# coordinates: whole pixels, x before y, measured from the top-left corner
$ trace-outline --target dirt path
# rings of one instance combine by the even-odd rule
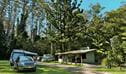
[[[67,65],[55,63],[39,63],[39,64],[51,67],[59,67],[64,69],[68,71],[73,73],[74,74],[82,74],[81,68],[79,67],[74,66],[70,65]]]
[[[83,71],[82,74],[111,74],[107,72],[97,72],[93,70],[94,68],[99,67],[101,67],[97,65],[85,64],[84,63],[84,68],[81,70]]]
[[[42,65],[53,67],[58,67],[63,68],[68,71],[73,73],[74,74],[110,74],[106,72],[95,72],[94,73],[93,68],[98,67],[96,65],[84,64],[84,66],[83,67],[79,67],[71,65],[67,65],[55,63],[39,63]]]

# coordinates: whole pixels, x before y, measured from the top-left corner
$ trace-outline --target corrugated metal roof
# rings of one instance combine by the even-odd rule
[[[24,53],[33,55],[37,55],[39,54],[27,51],[20,49],[14,49],[13,52],[17,52],[21,53],[19,52]]]
[[[89,49],[85,50],[77,50],[71,51],[60,53],[56,53],[56,55],[60,55],[69,54],[78,54],[91,52],[97,50],[95,49]]]

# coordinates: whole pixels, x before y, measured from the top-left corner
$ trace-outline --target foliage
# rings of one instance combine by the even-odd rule
[[[47,33],[47,38],[50,42],[50,47],[51,50],[55,48],[51,48],[52,47],[56,47],[57,51],[55,52],[59,51],[63,52],[64,51],[70,50],[74,48],[75,49],[80,47],[80,44],[78,44],[78,40],[81,35],[82,37],[82,33],[79,32],[84,30],[85,24],[87,21],[86,17],[84,15],[83,10],[80,10],[79,7],[81,3],[81,1],[78,5],[77,0],[76,0],[72,2],[72,0],[66,1],[62,1],[56,0],[58,1],[54,1],[50,2],[50,5],[46,5],[45,8],[44,7],[47,17],[47,21],[48,19],[47,24],[48,22],[47,28],[46,35]],[[43,2],[41,2],[41,6],[43,6]],[[57,47],[58,46],[60,47]],[[61,50],[58,50],[59,49]]]
[[[124,67],[121,71],[118,67],[114,67],[110,69],[106,68],[96,68],[95,71],[102,72],[108,72],[112,74],[125,74],[126,73],[126,69]]]
[[[81,5],[83,1],[81,0],[52,0],[48,1],[40,0],[3,0],[1,1],[0,2],[0,50],[3,54],[1,55],[9,54],[12,50],[16,48],[18,49],[22,49],[39,53],[41,55],[48,53],[54,54],[58,52],[62,52],[72,50],[78,50],[84,47],[88,47],[98,49],[98,52],[102,55],[98,58],[106,57],[107,58],[103,60],[103,63],[106,63],[106,61],[112,61],[108,63],[109,66],[114,65],[112,64],[119,66],[124,63],[125,59],[126,46],[126,18],[126,14],[125,9],[126,11],[126,6],[123,6],[115,10],[108,12],[105,14],[101,14],[102,10],[104,9],[100,4],[92,5],[90,10],[88,11],[85,10],[80,8]]]
[[[1,54],[0,55],[0,60],[4,54],[2,54],[6,52],[5,49],[5,34],[3,26],[2,19],[0,19],[0,50]]]
[[[103,58],[105,59],[102,59],[101,65],[104,66],[108,66],[109,64],[109,62],[107,58]]]
[[[112,61],[119,66],[122,66],[120,65],[124,63],[124,57],[125,57],[123,48],[119,45],[121,45],[121,38],[118,36],[114,36],[111,41],[112,51],[113,52],[109,54],[112,54],[113,57],[111,58],[113,58]]]

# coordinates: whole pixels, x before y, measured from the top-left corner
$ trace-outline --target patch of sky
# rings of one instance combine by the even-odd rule
[[[80,8],[86,10],[90,10],[92,4],[93,5],[94,5],[98,3],[103,7],[105,7],[105,9],[101,12],[103,13],[108,12],[112,10],[114,10],[120,7],[120,6],[124,6],[122,5],[126,4],[126,0],[83,0],[82,4],[81,4]],[[77,1],[80,2],[80,0]]]

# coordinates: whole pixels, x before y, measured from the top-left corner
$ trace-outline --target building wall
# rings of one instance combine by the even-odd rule
[[[86,59],[83,60],[83,62],[91,63],[95,63],[95,56],[94,52],[89,52],[87,53],[86,54]]]

